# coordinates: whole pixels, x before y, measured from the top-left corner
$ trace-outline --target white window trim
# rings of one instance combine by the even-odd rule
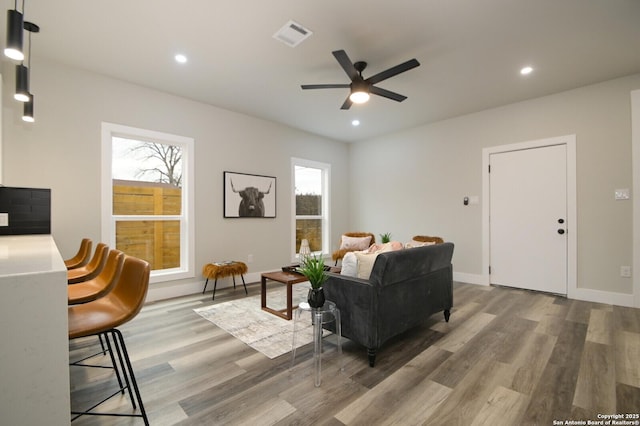
[[[102,191],[101,205],[102,241],[110,247],[115,247],[115,220],[126,220],[130,217],[112,216],[112,138],[116,136],[175,145],[187,148],[183,151],[182,204],[183,219],[181,223],[181,267],[155,271],[151,272],[150,283],[162,282],[188,278],[193,278],[195,274],[195,246],[194,213],[195,209],[194,196],[194,157],[194,139],[177,135],[103,122],[102,127],[102,164],[101,179]],[[136,216],[135,220],[142,220],[175,219],[175,216],[159,216]]]
[[[291,159],[291,239],[291,262],[298,262],[297,249],[295,242],[296,230],[296,219],[322,219],[322,238],[323,244],[321,255],[326,258],[330,255],[329,251],[330,243],[329,239],[330,221],[330,188],[331,168],[331,164],[293,157]],[[295,178],[295,166],[300,166],[321,169],[323,170],[322,189],[323,200],[322,201],[322,216],[296,216],[296,209]]]

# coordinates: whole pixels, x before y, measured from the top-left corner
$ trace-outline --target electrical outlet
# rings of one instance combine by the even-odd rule
[[[253,254],[249,254],[248,257],[248,263],[253,263],[254,259],[254,258]]]
[[[629,266],[621,266],[620,269],[620,275],[621,277],[630,278],[631,276],[631,267]]]
[[[629,200],[630,198],[630,191],[627,187],[623,189],[615,189],[614,194],[615,201],[616,200]]]
[[[9,226],[9,220],[8,213],[0,213],[0,227],[4,227]]]

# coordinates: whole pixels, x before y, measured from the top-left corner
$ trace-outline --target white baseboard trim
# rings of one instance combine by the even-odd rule
[[[453,280],[458,282],[488,286],[489,284],[489,280],[487,276],[479,274],[473,274],[453,271]]]
[[[628,307],[634,307],[634,298],[632,294],[628,294],[581,288],[569,289],[567,297],[571,299]],[[453,277],[454,281],[470,284],[475,284],[485,286],[489,286],[489,276],[480,274],[475,274],[460,272],[454,272]]]
[[[614,305],[628,307],[635,307],[633,294],[628,294],[581,288],[574,289],[570,289],[567,297],[571,299]]]
[[[608,304],[619,306],[634,307],[634,298],[632,294],[619,293],[580,288],[569,290],[568,298],[585,301]],[[148,292],[146,300],[147,303],[162,300],[194,294],[202,292],[205,280],[201,278],[188,283],[182,282],[171,286],[151,285]],[[489,286],[489,277],[485,275],[460,272],[454,272],[453,277],[454,281],[465,283],[485,286]],[[260,282],[262,272],[251,272],[244,275],[245,283],[251,283]],[[233,281],[231,277],[218,280],[217,289],[228,288],[233,286]],[[213,289],[213,282],[210,281],[207,287],[207,292],[210,293]],[[242,280],[236,276],[236,286],[242,286]]]
[[[197,278],[190,282],[181,282],[178,284],[163,286],[160,284],[151,284],[145,301],[146,303],[199,293],[203,290],[205,282],[205,278]],[[260,282],[262,272],[251,272],[244,275],[246,284]],[[217,290],[224,288],[233,287],[233,279],[229,277],[218,279]],[[207,294],[211,293],[213,290],[214,281],[210,279],[207,288]],[[236,288],[242,287],[242,279],[236,275]]]

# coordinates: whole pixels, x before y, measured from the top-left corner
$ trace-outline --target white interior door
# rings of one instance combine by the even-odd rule
[[[489,178],[490,204],[490,283],[567,295],[567,159],[566,144],[557,145],[490,154],[490,171]]]

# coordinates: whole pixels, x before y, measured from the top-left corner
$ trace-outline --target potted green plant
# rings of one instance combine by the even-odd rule
[[[391,241],[391,233],[383,233],[385,234],[380,234],[382,244],[383,243],[387,243]]]
[[[302,261],[300,271],[309,281],[311,285],[308,295],[308,303],[313,308],[323,307],[325,300],[324,294],[322,286],[329,276],[326,275],[324,261],[322,258],[315,255],[308,255]]]

